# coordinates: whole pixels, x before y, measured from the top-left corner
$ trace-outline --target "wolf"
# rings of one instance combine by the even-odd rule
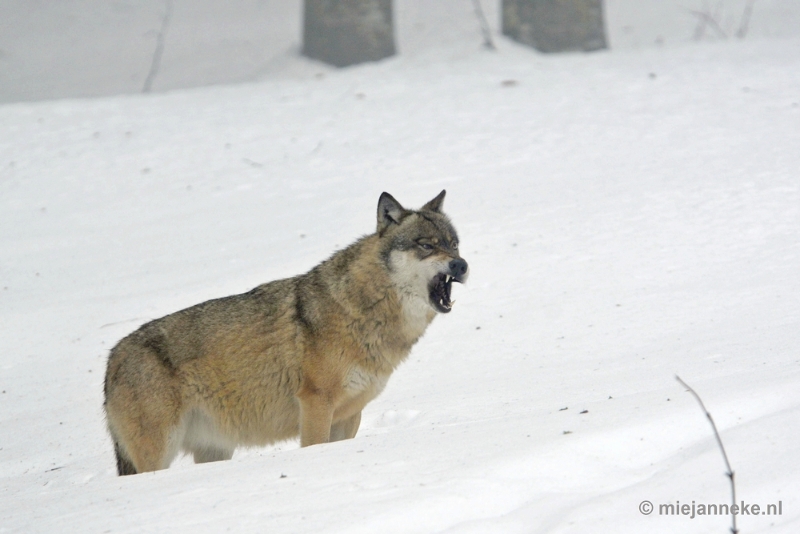
[[[445,190],[418,210],[407,209],[385,191],[378,200],[376,231],[339,251],[304,274],[263,284],[245,293],[207,301],[147,323],[121,340],[109,353],[104,385],[106,423],[114,445],[118,475],[129,475],[168,468],[179,452],[191,453],[196,463],[231,459],[236,446],[262,446],[300,436],[300,445],[307,446],[354,438],[359,428],[363,408],[383,390],[391,374],[406,357],[437,314],[452,311],[452,282],[466,282],[469,264],[460,256],[458,234],[442,208]]]

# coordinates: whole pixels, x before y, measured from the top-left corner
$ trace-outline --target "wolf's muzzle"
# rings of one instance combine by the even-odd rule
[[[468,264],[464,259],[460,258],[455,258],[449,262],[448,266],[450,271],[449,273],[458,283],[463,283],[466,277],[468,270]]]

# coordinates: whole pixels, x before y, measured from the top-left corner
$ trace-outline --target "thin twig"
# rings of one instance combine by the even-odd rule
[[[675,379],[693,395],[700,405],[706,416],[711,424],[715,437],[721,451],[727,470],[726,474],[730,480],[732,499],[732,505],[736,505],[736,493],[735,488],[734,473],[731,467],[719,433],[711,415],[705,406],[703,402],[697,393],[681,379],[676,374]],[[736,524],[736,515],[731,508],[732,526],[731,530],[732,534],[737,534],[738,530]]]
[[[488,22],[483,12],[480,0],[473,0],[473,5],[476,16],[478,17],[484,41],[483,45],[485,49],[495,50],[496,48],[492,40]]]
[[[736,38],[744,39],[749,29],[749,22],[753,11],[755,0],[748,0],[745,6],[740,23],[739,27],[736,33]]]
[[[164,47],[164,39],[172,16],[173,6],[173,0],[165,0],[165,12],[162,21],[161,28],[157,36],[156,49],[155,47],[150,69],[143,86],[142,93],[150,93],[152,84],[158,72]]]
[[[714,30],[720,38],[727,39],[727,35],[721,27],[715,17],[707,12],[702,11],[690,10],[690,13],[699,18],[703,22],[703,27],[708,26]],[[702,37],[702,32],[699,32],[697,28],[695,31],[695,38]]]
[[[705,30],[707,25],[704,17],[698,15],[697,20],[697,25],[694,32],[693,38],[696,42],[702,40],[705,34]],[[690,11],[690,13],[695,14],[695,13]]]

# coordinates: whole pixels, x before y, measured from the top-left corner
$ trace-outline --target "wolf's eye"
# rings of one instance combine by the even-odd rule
[[[451,246],[453,250],[457,250],[458,248],[458,242],[453,242]]]
[[[419,245],[422,249],[427,250],[433,250],[433,245],[426,243],[420,243]]]

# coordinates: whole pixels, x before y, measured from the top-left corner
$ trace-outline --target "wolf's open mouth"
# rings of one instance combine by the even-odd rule
[[[451,292],[452,284],[455,278],[448,274],[440,274],[432,279],[430,294],[430,299],[436,310],[442,313],[447,313],[451,311],[454,301],[451,301]]]

